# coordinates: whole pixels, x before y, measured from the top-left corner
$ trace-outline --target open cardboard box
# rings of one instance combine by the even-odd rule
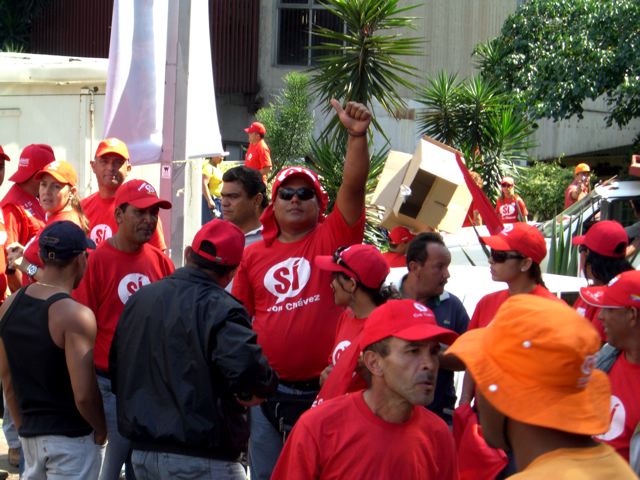
[[[377,187],[370,202],[385,209],[381,225],[390,229],[398,225],[403,225],[417,232],[432,229],[453,233],[462,226],[472,198],[455,158],[456,150],[426,136],[420,140],[414,155],[391,150],[387,159]],[[410,196],[404,195],[409,189]]]

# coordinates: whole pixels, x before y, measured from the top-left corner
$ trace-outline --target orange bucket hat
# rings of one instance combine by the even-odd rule
[[[566,304],[534,295],[520,294],[509,298],[499,309],[494,320],[488,327],[471,330],[458,338],[445,353],[455,355],[463,361],[476,382],[477,388],[492,406],[508,417],[523,423],[583,435],[596,435],[607,431],[610,423],[610,385],[606,373],[594,369],[597,352],[600,347],[600,337],[588,321]]]

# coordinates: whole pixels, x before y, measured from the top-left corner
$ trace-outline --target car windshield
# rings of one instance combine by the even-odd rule
[[[570,222],[577,220],[577,218],[581,216],[585,219],[585,213],[593,211],[594,214],[598,208],[598,200],[599,196],[594,189],[588,196],[587,196],[569,207],[555,217],[555,222],[559,225],[562,221],[563,228],[567,228]],[[553,224],[554,220],[548,220],[539,227],[545,237],[550,237],[552,234]],[[588,216],[592,216],[590,212]]]

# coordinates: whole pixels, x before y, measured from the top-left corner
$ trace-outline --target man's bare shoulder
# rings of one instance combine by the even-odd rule
[[[65,298],[53,303],[49,309],[49,320],[51,326],[64,331],[72,331],[78,333],[95,334],[96,326],[96,321],[95,316],[92,310],[71,298]]]

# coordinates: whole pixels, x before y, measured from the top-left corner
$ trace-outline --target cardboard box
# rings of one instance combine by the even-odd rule
[[[455,158],[456,150],[425,136],[420,141],[414,154],[391,151],[387,159],[377,187],[370,202],[384,208],[385,212],[381,222],[382,226],[390,229],[398,225],[404,225],[417,232],[432,229],[453,233],[461,227],[471,202],[471,196]]]

